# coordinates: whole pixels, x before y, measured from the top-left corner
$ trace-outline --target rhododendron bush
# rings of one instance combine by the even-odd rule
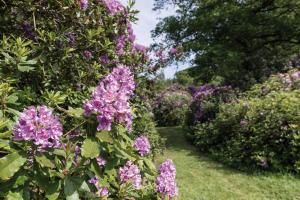
[[[299,71],[292,70],[287,73],[282,73],[271,76],[265,83],[255,85],[248,91],[240,94],[239,98],[234,99],[230,102],[226,101],[221,102],[218,106],[218,110],[211,119],[202,118],[194,125],[192,134],[188,135],[195,145],[203,152],[208,152],[221,161],[241,169],[250,169],[289,171],[299,173],[300,165],[299,130],[300,114],[299,116],[300,102],[299,84],[300,80]]]
[[[132,1],[127,8],[116,0],[23,1],[0,1],[0,35],[2,39],[0,43],[0,183],[0,198],[15,199],[174,199],[178,193],[175,178],[176,172],[174,164],[167,160],[158,171],[152,161],[153,154],[161,143],[155,131],[150,117],[141,116],[139,112],[147,110],[141,97],[144,78],[148,63],[147,48],[136,43],[131,23],[136,20]],[[144,123],[150,122],[150,130]],[[140,122],[134,118],[146,119]]]
[[[158,125],[161,126],[174,126],[182,125],[184,124],[191,100],[191,96],[186,89],[179,85],[174,84],[169,87],[168,87],[162,91],[154,98],[153,105],[153,109],[154,115]]]

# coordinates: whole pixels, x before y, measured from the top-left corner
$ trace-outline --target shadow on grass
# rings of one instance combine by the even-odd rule
[[[218,171],[226,175],[238,174],[246,176],[256,176],[258,177],[272,175],[279,175],[287,174],[286,172],[279,173],[279,172],[276,173],[268,171],[260,171],[251,169],[245,170],[239,170],[217,161],[209,155],[201,152],[195,147],[188,142],[185,137],[185,133],[183,128],[179,127],[160,127],[157,128],[162,138],[166,139],[166,148],[172,151],[177,152],[185,152],[187,156],[198,160],[200,165],[204,167],[210,168]],[[300,176],[293,174],[289,174],[290,175],[296,178],[300,178]]]

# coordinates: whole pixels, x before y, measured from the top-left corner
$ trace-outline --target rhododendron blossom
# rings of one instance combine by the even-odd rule
[[[134,142],[134,143],[133,147],[138,151],[141,156],[144,156],[150,153],[150,144],[148,138],[144,136],[141,136],[137,138]]]
[[[105,4],[110,13],[113,15],[120,13],[123,13],[125,11],[125,7],[117,0],[103,0],[103,1]]]
[[[104,187],[101,187],[99,183],[99,181],[97,177],[94,177],[90,179],[89,182],[89,183],[94,185],[96,187],[98,191],[97,192],[97,196],[100,197],[108,197],[109,193],[109,192],[108,188]]]
[[[14,128],[13,134],[15,140],[19,141],[23,140],[28,141],[33,141],[35,145],[36,145],[42,148],[60,147],[60,137],[63,133],[63,128],[58,118],[53,115],[52,110],[45,106],[41,106],[35,107],[31,106],[26,109],[21,113],[18,121]]]
[[[100,156],[96,158],[96,160],[98,164],[100,167],[104,167],[106,164],[106,160],[104,159]]]
[[[124,50],[126,43],[126,37],[125,35],[121,35],[117,37],[116,44],[117,55],[121,56],[124,55],[125,51]]]
[[[140,173],[140,171],[138,167],[131,162],[133,161],[127,161],[124,167],[121,167],[119,170],[119,179],[121,182],[122,183],[128,183],[128,182],[133,184],[133,185],[136,189],[140,189],[141,188],[142,180]]]
[[[133,45],[133,47],[132,52],[135,53],[141,53],[146,56],[147,54],[148,48],[147,47],[136,43],[136,44]]]
[[[178,190],[176,182],[176,170],[175,166],[172,161],[173,160],[166,160],[165,162],[160,165],[160,170],[159,168],[160,175],[157,177],[156,182],[156,188],[157,192],[161,193],[163,198],[162,199],[166,198],[164,197],[169,197],[169,199],[171,199],[176,196],[178,195]]]
[[[88,117],[92,113],[97,114],[97,119],[99,123],[97,130],[106,130],[110,131],[113,122],[117,122],[125,125],[128,130],[131,131],[132,121],[132,116],[130,106],[128,102],[133,93],[135,86],[134,79],[132,74],[127,66],[120,65],[113,69],[112,73],[105,77],[99,84],[94,91],[92,95],[92,99],[84,104],[85,113]]]
[[[128,39],[132,44],[135,40],[136,38],[136,37],[133,31],[132,24],[130,23],[127,24]]]
[[[88,0],[81,0],[79,1],[80,7],[82,10],[86,10],[88,7],[88,2],[89,4]]]
[[[91,52],[87,50],[85,50],[83,54],[85,58],[85,59],[90,60],[92,57],[93,59],[93,56]]]
[[[174,55],[175,54],[177,53],[177,49],[174,47],[173,46],[170,50],[170,53]]]

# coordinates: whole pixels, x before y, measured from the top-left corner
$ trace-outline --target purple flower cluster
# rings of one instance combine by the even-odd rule
[[[102,157],[100,156],[96,158],[96,160],[98,164],[100,167],[104,167],[106,164],[106,160]]]
[[[68,32],[64,34],[68,42],[71,46],[74,46],[76,43],[76,38],[74,33],[72,32]]]
[[[231,86],[217,86],[209,84],[205,84],[205,85],[199,87],[198,89],[192,91],[194,92],[193,95],[194,99],[200,98],[204,96],[207,96],[219,91],[223,91],[230,90],[231,88]]]
[[[121,35],[117,37],[116,43],[116,47],[117,55],[120,56],[124,55],[125,51],[124,53],[124,49],[126,44],[126,37],[125,35]]]
[[[295,80],[299,80],[300,78],[300,71],[295,71],[297,72],[295,72],[290,76]]]
[[[166,61],[166,57],[163,51],[163,49],[158,50],[155,54],[157,58],[158,56],[158,60],[162,63],[165,63]]]
[[[150,153],[150,144],[148,138],[145,136],[141,136],[135,139],[134,143],[133,147],[138,151],[141,156],[144,156]]]
[[[21,26],[23,31],[24,31],[24,33],[25,37],[32,40],[36,40],[36,36],[35,36],[33,31],[33,27],[29,22],[25,21],[26,22],[23,22]]]
[[[83,53],[85,59],[89,60],[93,58],[93,56],[91,52],[87,50],[86,49]]]
[[[89,182],[89,183],[94,185],[96,187],[98,191],[97,192],[97,196],[101,198],[102,197],[108,197],[109,193],[109,192],[108,188],[104,187],[101,187],[99,183],[99,181],[97,177],[94,177],[90,179]]]
[[[173,47],[170,49],[170,54],[175,55],[177,52],[177,48]]]
[[[97,114],[97,119],[99,123],[97,130],[106,130],[110,131],[113,122],[123,123],[130,132],[132,124],[132,116],[130,107],[129,102],[130,97],[132,96],[135,85],[133,76],[127,66],[120,65],[113,69],[112,73],[105,77],[99,84],[94,91],[92,95],[92,99],[84,104],[85,113],[88,117],[93,112]]]
[[[103,54],[105,55],[102,55],[99,59],[101,63],[105,65],[109,64],[110,61],[109,58],[108,54]]]
[[[127,24],[128,39],[132,44],[135,40],[136,38],[136,37],[133,31],[132,24],[130,23]]]
[[[123,13],[125,11],[125,7],[117,0],[103,0],[107,8],[112,15],[118,14],[119,13]]]
[[[133,161],[127,161],[124,167],[121,167],[119,170],[119,179],[121,182],[122,183],[128,183],[128,182],[133,184],[133,185],[136,189],[140,189],[141,188],[142,180],[140,173],[140,171],[138,167],[131,162]]]
[[[147,55],[148,48],[146,46],[135,43],[133,46],[133,48],[132,52],[135,53],[140,53],[144,55]]]
[[[82,10],[86,10],[88,8],[88,4],[89,4],[88,0],[80,0],[79,3],[80,7]]]
[[[59,147],[60,145],[60,137],[63,133],[63,128],[58,118],[53,115],[52,110],[45,106],[41,106],[35,107],[31,106],[24,110],[21,114],[17,123],[14,128],[13,135],[14,133],[14,139],[18,141],[24,140],[27,141],[33,141],[35,145],[36,145],[42,148],[46,148]]]
[[[178,195],[178,190],[176,182],[176,170],[175,166],[172,161],[173,160],[166,160],[165,162],[160,165],[160,170],[159,168],[160,175],[157,177],[156,182],[156,190],[163,195],[163,200],[165,197],[169,197],[169,199],[171,199],[176,196]]]

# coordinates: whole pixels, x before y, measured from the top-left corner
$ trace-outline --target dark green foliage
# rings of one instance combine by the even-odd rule
[[[251,0],[237,1],[227,0],[223,1],[215,0],[184,0],[180,1],[160,0],[156,0],[156,8],[160,9],[169,4],[175,4],[177,9],[176,15],[164,18],[157,26],[152,36],[159,38],[163,36],[163,41],[156,45],[167,47],[178,45],[182,45],[187,59],[193,54],[194,65],[197,69],[193,76],[205,83],[209,82],[221,76],[224,84],[244,89],[258,82],[265,80],[271,73],[284,71],[287,69],[286,64],[288,59],[295,54],[299,53],[300,45],[300,2],[297,0]]]

